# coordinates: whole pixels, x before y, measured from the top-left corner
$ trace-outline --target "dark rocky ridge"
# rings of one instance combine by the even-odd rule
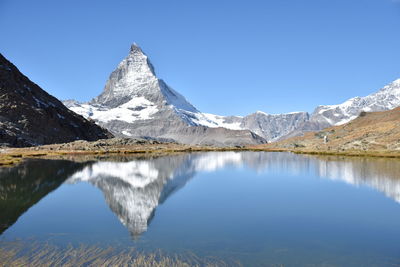
[[[91,141],[113,137],[107,130],[84,118],[65,107],[60,101],[46,92],[26,77],[10,62],[0,53],[0,145],[19,147],[68,142],[80,139]]]

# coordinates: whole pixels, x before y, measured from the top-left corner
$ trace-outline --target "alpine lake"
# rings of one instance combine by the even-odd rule
[[[125,265],[130,266],[192,266],[400,266],[400,159],[301,155],[283,152],[207,152],[181,154],[158,157],[114,157],[97,160],[54,160],[32,159],[10,168],[0,168],[0,266],[48,265],[93,266]]]

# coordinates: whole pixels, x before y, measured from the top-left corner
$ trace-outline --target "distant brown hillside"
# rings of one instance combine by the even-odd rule
[[[400,107],[392,110],[380,112],[369,112],[371,113],[362,112],[358,118],[346,124],[332,127],[316,132],[310,132],[300,137],[295,137],[274,143],[268,144],[267,147],[272,148],[279,148],[299,150],[306,150],[321,151],[330,150],[347,151],[351,150],[374,151],[396,151],[400,152]],[[324,141],[326,135],[327,142]]]

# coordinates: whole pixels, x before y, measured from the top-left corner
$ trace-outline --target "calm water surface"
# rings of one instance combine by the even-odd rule
[[[0,239],[4,242],[16,240],[42,240],[60,245],[73,244],[87,244],[121,246],[133,246],[144,251],[162,250],[168,253],[184,253],[189,251],[201,256],[210,256],[223,259],[235,259],[247,266],[282,264],[290,266],[306,265],[347,266],[392,266],[400,263],[400,161],[393,159],[318,157],[280,153],[245,152],[184,154],[150,159],[115,158],[101,161],[77,162],[62,160],[30,160],[14,168],[0,169]]]

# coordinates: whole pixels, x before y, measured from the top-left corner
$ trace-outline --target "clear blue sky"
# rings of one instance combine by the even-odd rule
[[[149,56],[156,69],[157,74],[176,90],[181,93],[201,111],[225,115],[244,115],[259,110],[271,113],[278,113],[302,110],[311,111],[319,104],[338,104],[351,97],[367,95],[395,79],[400,78],[400,0],[259,0],[228,1],[206,0],[196,1],[180,0],[83,1],[0,0],[0,23],[1,27],[0,52],[15,64],[22,72],[48,92],[61,99],[90,100],[101,92],[110,73],[127,54],[131,43],[137,42]]]

